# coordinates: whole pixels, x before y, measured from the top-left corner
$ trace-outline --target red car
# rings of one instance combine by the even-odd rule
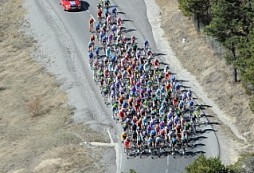
[[[60,5],[62,5],[65,11],[77,10],[81,10],[81,4],[80,0],[60,0]]]

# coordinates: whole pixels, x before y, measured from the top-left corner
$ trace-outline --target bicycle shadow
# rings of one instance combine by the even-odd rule
[[[124,22],[133,22],[133,20],[125,19],[121,20]]]
[[[186,158],[191,158],[200,154],[204,154],[207,152],[203,151],[194,151],[196,152],[192,151],[186,151],[185,155],[183,156]]]
[[[109,5],[107,8],[109,9],[114,7],[118,7],[118,5]]]
[[[154,52],[153,57],[162,56],[167,55],[163,53],[155,53]]]
[[[127,33],[132,32],[137,30],[135,29],[125,29],[121,32]]]
[[[197,134],[204,134],[204,133],[212,131],[212,132],[216,132],[217,131],[211,128],[207,129],[201,130],[196,131]]]
[[[185,85],[182,85],[180,86],[185,89],[188,88],[186,89],[191,88],[191,87]]]
[[[139,155],[140,159],[144,159],[148,158],[151,154],[148,152],[145,151]]]
[[[221,123],[217,122],[209,122],[206,124],[213,125],[221,125]]]
[[[179,82],[189,82],[189,80],[179,80],[177,79],[174,81]],[[183,90],[186,91],[188,90]]]
[[[119,12],[116,13],[120,14],[127,14],[125,12],[119,11]]]
[[[192,146],[191,147],[192,149],[206,146],[204,143],[197,143]]]
[[[198,106],[201,106],[201,108],[206,107],[211,108],[212,106],[205,104],[201,104]]]
[[[206,136],[198,136],[196,137],[191,137],[189,140],[189,142],[192,142],[193,140],[193,142],[204,139],[208,139],[207,138]]]

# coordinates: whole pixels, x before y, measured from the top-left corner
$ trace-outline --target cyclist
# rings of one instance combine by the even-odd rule
[[[195,118],[196,122],[194,123],[198,123],[200,121],[201,113],[201,108],[198,104],[197,108],[196,106],[195,109],[193,113],[193,115]]]
[[[97,9],[101,9],[102,7],[102,3],[100,2],[98,2],[97,7]]]
[[[100,8],[98,8],[97,13],[97,17],[99,22],[101,22],[102,18],[102,9]]]
[[[149,47],[149,43],[146,39],[144,42],[144,50],[147,51]]]
[[[108,26],[109,28],[111,24],[111,16],[109,14],[106,18],[106,22]]]
[[[115,24],[113,24],[111,28],[111,30],[113,33],[113,34],[115,38],[115,34],[117,30],[117,25]]]
[[[104,11],[104,16],[106,19],[109,14],[109,12],[108,8],[105,8]]]
[[[88,46],[88,51],[91,52],[93,51],[94,47],[94,42],[93,41],[89,41]]]
[[[170,141],[171,143],[172,154],[173,156],[175,151],[175,147],[177,143],[177,142],[175,134],[173,134]]]
[[[101,25],[100,23],[96,23],[96,26],[95,27],[97,39],[100,40],[99,38]]]
[[[127,133],[124,131],[121,135],[121,142],[124,143],[124,141],[125,141],[127,137]]]
[[[156,148],[160,147],[161,141],[162,143],[162,139],[160,135],[158,135],[157,137],[156,135],[155,142],[155,146]]]
[[[92,34],[90,37],[90,42],[94,42],[95,40],[95,36]]]
[[[100,54],[99,56],[100,50],[100,48],[98,47],[97,46],[95,50],[96,58],[99,58]]]
[[[150,149],[154,148],[154,136],[150,136],[148,139],[147,144],[148,142],[149,152],[150,153],[153,151]]]
[[[107,46],[106,51],[106,57],[109,58],[111,53],[111,50],[109,46]]]
[[[134,43],[136,39],[136,38],[133,34],[131,37],[131,44],[135,44]]]
[[[120,27],[122,26],[122,20],[119,16],[117,19],[117,26]]]
[[[89,22],[89,32],[92,32],[93,30],[94,23],[95,21],[93,17],[90,17]]]
[[[183,154],[185,154],[186,150],[186,149],[188,146],[188,139],[187,132],[184,130],[182,134],[181,142],[181,146],[183,150]]]
[[[93,61],[93,56],[94,58],[93,52],[89,52],[88,54],[90,67],[92,65]]]
[[[192,91],[189,89],[186,94],[187,94],[188,99],[190,100],[192,97]]]
[[[137,137],[137,149],[138,147],[137,152],[142,153],[141,147],[143,140],[143,136],[141,132],[141,131],[138,130]]]
[[[129,151],[131,147],[131,145],[129,137],[126,137],[126,138],[123,143],[124,147],[124,151],[128,156]]]
[[[111,14],[112,14],[115,19],[117,15],[117,8],[115,7],[113,7]]]
[[[112,3],[108,0],[105,0],[104,3],[106,8],[110,6],[109,5]]]

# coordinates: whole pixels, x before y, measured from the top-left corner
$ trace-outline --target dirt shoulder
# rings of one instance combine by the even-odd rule
[[[206,41],[205,36],[196,32],[195,27],[192,20],[183,16],[181,12],[178,8],[178,4],[177,0],[173,0],[169,1],[165,0],[155,0],[160,7],[161,11],[161,26],[165,33],[165,36],[169,42],[175,44],[170,44],[177,57],[181,62],[183,67],[193,74],[203,88],[205,93],[207,93],[209,99],[213,101],[214,105],[209,105],[213,107],[208,110],[210,121],[218,123],[214,127],[217,131],[217,135],[220,143],[222,160],[226,163],[231,163],[237,160],[240,153],[244,152],[254,146],[248,145],[254,142],[253,134],[254,126],[254,115],[250,110],[248,103],[249,98],[241,84],[233,82],[232,68],[227,65],[223,58],[217,56],[211,47]],[[245,138],[246,141],[238,138],[240,137]],[[221,111],[221,115],[217,113]]]
[[[53,76],[47,73],[44,68],[37,64],[31,56],[32,51],[36,51],[35,42],[32,38],[28,38],[20,29],[24,21],[25,10],[22,6],[23,0],[2,1],[0,9],[1,16],[0,21],[1,28],[0,33],[0,111],[0,156],[1,160],[0,165],[0,172],[14,172],[18,173],[35,172],[45,173],[60,172],[105,172],[113,166],[105,162],[105,157],[115,157],[110,155],[115,150],[112,148],[106,148],[80,145],[81,142],[86,141],[106,142],[108,140],[100,134],[80,124],[74,124],[71,119],[73,115],[73,110],[67,104],[66,94],[60,89]]]

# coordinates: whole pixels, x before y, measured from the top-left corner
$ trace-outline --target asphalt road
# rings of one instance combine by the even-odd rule
[[[52,37],[64,37],[60,40],[65,43],[59,43],[59,47],[65,52],[62,54],[68,54],[69,58],[64,61],[57,59],[54,60],[59,62],[58,64],[64,63],[59,68],[59,74],[64,68],[67,75],[66,80],[71,81],[70,85],[64,85],[65,89],[70,87],[69,94],[74,96],[75,99],[70,100],[71,104],[76,105],[78,111],[77,111],[73,118],[77,121],[86,121],[85,114],[90,113],[95,117],[96,117],[94,121],[100,121],[106,124],[112,123],[111,119],[111,109],[105,105],[98,88],[93,81],[89,65],[87,59],[87,45],[90,35],[88,31],[88,21],[91,15],[96,18],[96,6],[98,1],[90,0],[82,2],[83,9],[79,12],[65,12],[58,4],[59,0],[42,0],[35,3],[42,11],[47,11],[45,18],[48,20],[47,26],[42,25],[41,29],[48,27],[55,27],[55,33],[52,33]],[[193,142],[194,148],[188,152],[186,158],[178,154],[174,157],[170,155],[164,155],[159,158],[152,159],[150,156],[145,156],[140,159],[139,157],[130,157],[128,160],[122,150],[117,152],[117,163],[119,172],[125,172],[131,169],[133,169],[140,173],[175,173],[182,172],[185,166],[195,159],[198,153],[204,153],[208,156],[214,156],[214,153],[218,153],[219,148],[218,147],[215,135],[210,126],[202,126],[202,130],[207,129],[207,130],[199,134],[199,140]],[[134,35],[138,38],[138,42],[141,46],[145,39],[149,40],[151,45],[156,51],[155,39],[154,41],[152,30],[147,18],[145,2],[141,0],[121,0],[113,2],[118,6],[121,17],[125,20],[124,25],[127,29],[132,29],[132,31],[125,34],[130,35]],[[120,128],[119,125],[115,128],[117,132],[112,132],[115,140],[120,133]],[[54,48],[52,48],[52,54],[54,54]],[[61,48],[62,44],[66,47]]]

